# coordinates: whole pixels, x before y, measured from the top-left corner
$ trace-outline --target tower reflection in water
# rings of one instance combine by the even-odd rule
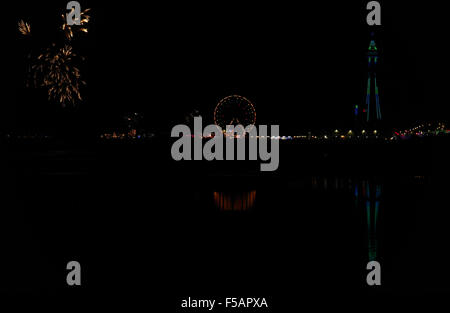
[[[380,206],[380,201],[382,193],[382,188],[381,184],[374,183],[368,180],[364,180],[359,184],[355,183],[354,188],[355,204],[356,208],[364,208],[366,216],[367,222],[368,255],[369,261],[376,260],[378,251],[377,225]]]
[[[380,205],[382,198],[382,184],[374,178],[370,178],[330,177],[313,176],[312,179],[312,188],[316,190],[322,190],[325,192],[331,192],[335,191],[340,192],[353,192],[354,206],[357,211],[365,215],[367,234],[368,260],[371,261],[376,260],[379,255],[378,246],[377,224],[379,217]]]
[[[250,209],[254,206],[256,197],[256,189],[251,191],[244,191],[240,192],[234,191],[222,191],[213,193],[215,206],[222,211],[245,211]]]

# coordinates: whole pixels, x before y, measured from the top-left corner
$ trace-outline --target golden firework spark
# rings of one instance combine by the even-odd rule
[[[75,59],[79,57],[73,52],[71,45],[66,45],[62,48],[57,49],[54,43],[50,48],[48,48],[45,52],[38,56],[36,64],[32,66],[34,73],[34,81],[36,86],[44,87],[48,88],[48,96],[49,100],[53,99],[61,103],[63,107],[67,106],[68,104],[75,105],[76,100],[82,100],[79,86],[86,83],[81,79],[80,69],[74,65]]]
[[[18,28],[20,33],[25,36],[31,35],[31,27],[29,23],[25,22],[22,20],[21,19],[18,23]]]
[[[81,31],[87,33],[88,31],[87,25],[90,21],[90,17],[89,13],[91,9],[90,8],[83,10],[80,14],[80,25],[69,25],[68,26],[66,17],[63,13],[61,16],[63,20],[62,30],[63,30],[67,39],[70,40],[74,37],[74,33],[78,31]],[[72,7],[72,11],[74,10]]]

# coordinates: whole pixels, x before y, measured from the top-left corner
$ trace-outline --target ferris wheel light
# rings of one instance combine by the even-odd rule
[[[246,127],[255,125],[256,119],[256,113],[255,109],[253,105],[247,98],[237,95],[232,95],[224,98],[220,100],[216,107],[214,111],[214,120],[215,124],[224,129],[226,125],[230,125],[234,126],[240,124]]]

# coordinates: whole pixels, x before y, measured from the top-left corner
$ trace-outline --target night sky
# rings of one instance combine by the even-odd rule
[[[112,6],[96,1],[80,1],[82,8],[92,7],[89,33],[73,41],[74,50],[87,58],[81,72],[88,85],[82,91],[84,99],[77,109],[60,109],[56,103],[48,102],[44,91],[24,89],[25,57],[30,45],[17,31],[17,21],[22,18],[31,24],[33,37],[31,46],[38,52],[57,39],[61,13],[65,12],[66,1],[47,3],[29,1],[15,5],[7,12],[6,38],[13,43],[2,48],[9,78],[6,84],[6,100],[0,108],[2,129],[32,129],[57,130],[68,115],[74,122],[73,126],[89,131],[120,126],[124,113],[137,111],[144,113],[146,128],[167,133],[175,124],[184,122],[183,116],[195,109],[199,110],[206,123],[211,123],[215,105],[223,97],[233,94],[245,96],[255,104],[258,124],[280,124],[282,134],[293,134],[312,129],[352,126],[352,106],[363,103],[367,76],[365,55],[371,31],[375,31],[377,44],[381,50],[381,63],[378,77],[383,115],[387,125],[394,127],[408,127],[420,120],[445,119],[443,103],[437,100],[444,91],[435,72],[442,65],[444,50],[439,18],[430,18],[430,8],[417,7],[406,1],[382,2],[382,27],[369,27],[366,23],[366,1],[348,3],[344,1],[305,3],[299,5],[277,2],[265,4],[254,2],[243,5],[241,1],[179,4],[174,2],[159,4],[126,1]]]

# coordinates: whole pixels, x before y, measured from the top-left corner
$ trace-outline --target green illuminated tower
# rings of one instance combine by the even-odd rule
[[[367,76],[367,83],[365,91],[365,102],[360,108],[359,104],[354,106],[354,116],[356,125],[363,126],[373,126],[381,121],[382,117],[380,105],[379,92],[377,81],[377,68],[379,61],[379,52],[374,39],[373,38],[373,32],[372,34],[372,38],[370,41],[367,53],[367,59],[368,65],[367,69],[368,73]]]
[[[372,39],[369,45],[367,54],[368,62],[368,74],[366,94],[365,108],[363,110],[365,122],[370,123],[376,121],[380,121],[382,118],[380,106],[379,94],[377,82],[377,67],[379,56],[378,50],[374,40]]]

